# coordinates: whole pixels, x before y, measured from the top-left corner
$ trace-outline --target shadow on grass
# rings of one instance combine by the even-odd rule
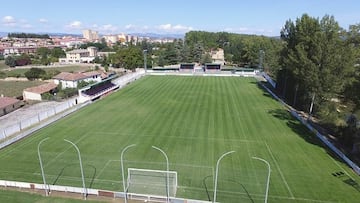
[[[245,192],[247,196],[252,203],[254,203],[254,201],[250,194],[247,190],[245,186],[242,184],[233,180],[229,180],[229,179],[225,181],[229,182],[234,183],[240,186],[241,186],[241,187]],[[211,178],[214,176],[212,175],[208,175],[210,176],[206,176],[203,180],[203,184],[205,188],[206,194],[207,192],[208,201],[212,201],[211,198],[206,181],[209,179],[207,178]]]
[[[276,118],[286,121],[287,126],[294,132],[302,138],[307,142],[318,146],[324,148],[324,146],[322,142],[301,123],[295,118],[285,109],[277,109],[273,110],[270,110],[267,112]]]
[[[267,112],[276,118],[277,118],[281,120],[286,121],[287,126],[300,137],[304,139],[307,142],[311,144],[316,145],[320,147],[325,150],[327,154],[333,158],[334,160],[347,164],[341,158],[322,142],[318,137],[299,121],[295,118],[285,109],[276,109],[274,110],[270,110]]]
[[[342,171],[339,171],[331,173],[332,175],[332,176],[336,177],[346,184],[352,187],[358,191],[359,193],[360,191],[360,184],[350,177],[345,173]]]
[[[52,184],[52,185],[56,185],[56,184],[60,178],[63,174],[66,169],[75,166],[75,167],[79,165],[77,164],[73,163],[75,164],[68,164],[66,165],[62,168]],[[97,171],[95,166],[87,164],[86,166],[88,166],[88,167],[93,169],[93,173],[92,174],[90,183],[88,187],[91,188],[94,182],[96,175],[96,173]],[[85,175],[85,171],[84,174],[84,178],[86,179]],[[85,182],[86,184],[86,181]]]
[[[274,110],[271,110],[267,112],[276,118],[286,121],[287,126],[295,132],[298,136],[302,138],[307,142],[320,147],[324,149],[328,155],[332,157],[333,159],[342,163],[347,164],[343,159],[342,159],[327,146],[312,132],[310,132],[310,130],[294,117],[292,116],[288,110],[284,109],[278,109]],[[349,185],[355,188],[356,190],[360,192],[360,184],[358,183],[350,177],[347,176],[347,178],[343,180],[344,183]],[[271,94],[267,92],[263,86],[261,84],[267,86],[267,84],[262,82],[257,82],[257,84],[258,88],[262,90],[264,96],[269,97],[276,100]],[[318,131],[322,134],[324,134],[327,132],[322,131]],[[269,87],[267,87],[273,91],[276,91]]]
[[[278,100],[276,99],[267,91],[266,90],[262,85],[266,86],[267,88],[272,89],[272,88],[267,86],[269,85],[265,82],[256,82],[254,81],[250,83],[255,84],[256,84],[259,89],[263,91],[263,96],[270,98],[278,102]],[[272,91],[274,91],[273,89]]]

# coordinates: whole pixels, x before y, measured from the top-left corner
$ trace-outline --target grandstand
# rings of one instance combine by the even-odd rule
[[[182,63],[184,64],[180,64],[180,71],[183,72],[194,72],[194,70],[195,64],[191,63]]]
[[[100,82],[87,86],[79,90],[79,102],[82,103],[87,101],[91,101],[95,100],[108,93],[120,87],[112,82],[112,78],[113,79],[116,77],[114,76]]]
[[[211,63],[206,63],[205,66],[205,72],[220,72],[221,70],[221,64]]]

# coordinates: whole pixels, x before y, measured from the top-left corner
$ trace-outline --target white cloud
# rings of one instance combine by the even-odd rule
[[[146,32],[150,30],[152,28],[148,26],[147,25],[141,26],[130,24],[126,25],[124,26],[126,27],[124,27],[127,33],[128,32]]]
[[[157,29],[160,31],[171,33],[183,33],[193,30],[193,28],[189,26],[184,26],[179,24],[177,25],[167,24],[163,24],[158,26],[157,25]]]
[[[49,21],[48,20],[44,18],[40,18],[39,21],[39,22],[43,24],[47,24]]]
[[[129,24],[125,26],[126,31],[127,30],[135,29],[138,27],[132,24]]]
[[[106,24],[100,27],[101,32],[102,31],[109,32],[113,32],[117,31],[118,28],[115,26],[111,24]]]
[[[74,21],[70,23],[65,26],[66,28],[71,29],[82,29],[82,22],[78,21]]]
[[[2,21],[3,25],[12,27],[15,26],[16,26],[16,21],[14,17],[12,16],[4,16],[2,19]]]

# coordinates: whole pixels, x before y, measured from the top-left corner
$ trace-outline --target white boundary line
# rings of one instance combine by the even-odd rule
[[[58,153],[56,157],[52,158],[52,160],[51,160],[44,165],[44,168],[50,164],[51,163],[57,160],[58,156],[59,157],[70,149],[74,147],[71,145],[69,146],[62,152],[59,153],[59,155]],[[74,142],[76,144],[86,137],[88,134],[89,133],[85,133],[84,135],[79,138],[79,139]]]
[[[344,173],[349,177],[354,180],[356,179],[352,177],[342,166],[338,163],[330,156],[329,155],[329,159],[331,159]]]
[[[336,202],[332,201],[321,200],[304,198],[294,198],[286,196],[270,195],[269,194],[269,198],[273,199],[292,200],[309,202],[322,203],[337,203],[337,200]],[[230,191],[218,190],[219,192],[231,195],[242,195],[247,196],[248,194],[244,192],[238,192]],[[263,200],[264,194],[260,194],[250,193],[250,197],[251,196],[257,197],[253,199],[262,200]],[[178,186],[178,189],[182,189],[195,190],[203,190],[201,189],[193,187],[179,186]]]
[[[124,134],[125,133],[107,132],[89,132],[92,134],[101,134],[118,135],[132,136],[147,137],[164,137],[169,138],[186,139],[192,139],[190,140],[199,139],[215,140],[219,140],[223,141],[223,139],[214,137],[199,138],[190,136],[189,137],[181,136],[175,136],[159,135],[143,134],[141,135],[128,133]],[[256,140],[238,139],[228,139],[225,141],[230,142],[241,142],[256,143],[260,143],[260,142]]]
[[[205,168],[209,169],[214,170],[214,167],[210,166],[197,165],[189,164],[175,164],[171,163],[168,165],[173,166],[181,166],[185,167],[200,168]],[[159,162],[143,161],[134,161],[124,160],[125,163],[134,163],[151,164],[164,164],[163,162]],[[115,162],[120,162],[120,160],[110,160],[108,161]]]
[[[264,142],[270,154],[272,159],[274,162],[276,167],[279,172],[282,179],[291,197],[291,199],[295,199],[295,198],[285,178],[283,173],[282,172],[278,164],[278,163],[275,158],[270,148],[266,142]]]
[[[113,161],[114,160],[108,160],[104,166],[102,168],[98,174],[98,176],[97,174],[95,178],[97,179],[101,174],[102,174],[105,169],[109,164],[109,163]]]

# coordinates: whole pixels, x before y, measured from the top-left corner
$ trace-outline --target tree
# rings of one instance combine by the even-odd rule
[[[205,53],[205,55],[204,53],[201,60],[201,64],[212,63],[212,59],[209,53]]]
[[[22,54],[22,55],[15,58],[16,67],[17,66],[22,66],[31,64],[31,60],[29,56],[30,55],[24,54]]]
[[[60,48],[60,47],[56,47],[50,50],[50,55],[53,57],[59,59],[57,58],[65,57],[66,55],[66,54],[63,49]]]
[[[202,56],[204,52],[204,48],[202,43],[200,42],[199,42],[195,44],[192,50],[192,54],[191,54],[193,58],[193,61],[200,63],[201,61]]]
[[[299,108],[307,111],[310,104],[313,93],[316,93],[315,108],[320,112],[322,108],[331,107],[331,105],[320,105],[332,101],[330,100],[342,93],[347,82],[346,79],[353,70],[353,65],[352,48],[345,43],[343,30],[338,24],[332,16],[325,16],[320,20],[304,14],[302,17],[297,19],[295,23],[290,20],[286,22],[281,32],[281,38],[285,43],[281,56],[281,60],[282,71],[287,74],[278,74],[277,81],[283,84],[287,84],[287,90],[295,92],[297,100],[296,103]],[[290,77],[292,80],[285,80]]]
[[[46,71],[42,69],[38,68],[31,68],[30,70],[24,73],[25,77],[29,80],[33,80],[41,78],[45,75],[46,75]]]
[[[16,65],[16,63],[14,57],[10,56],[7,56],[5,60],[5,64],[11,67],[15,67]]]
[[[142,51],[139,47],[131,46],[130,47],[123,49],[118,50],[115,55],[111,55],[111,60],[112,64],[116,67],[120,67],[131,70],[135,70],[136,68],[144,66],[143,65],[143,55]]]

